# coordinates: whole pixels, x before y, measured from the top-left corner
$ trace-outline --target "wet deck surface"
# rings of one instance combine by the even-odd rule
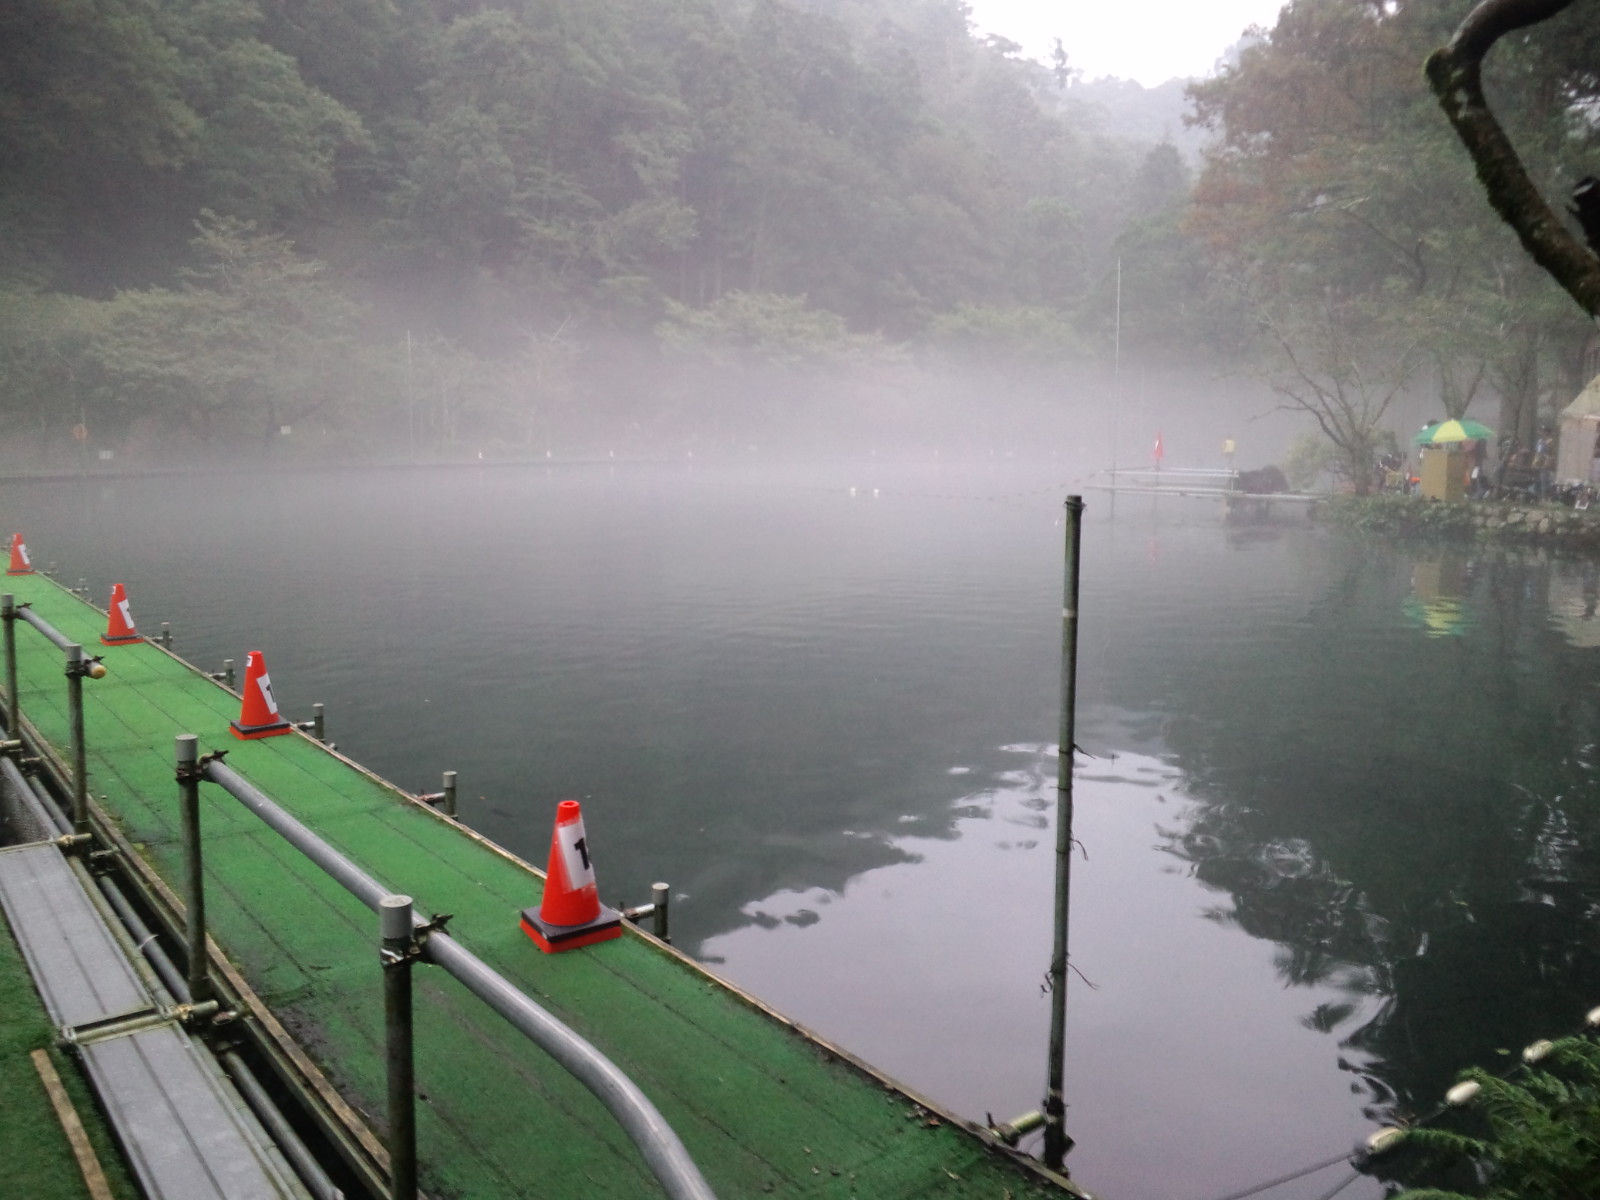
[[[228,735],[240,702],[196,670],[149,645],[99,647],[105,617],[42,576],[18,576],[0,586],[106,662],[109,675],[83,684],[91,792],[160,875],[175,887],[183,871],[172,738],[197,733],[202,753],[225,749],[228,763],[388,887],[415,897],[419,913],[450,912],[452,935],[611,1057],[658,1106],[722,1200],[755,1195],[897,1198],[1061,1196],[1067,1191],[751,1004],[670,951],[637,934],[557,956],[542,955],[518,928],[518,912],[539,900],[542,882],[535,872],[298,734],[245,743]],[[632,1144],[585,1089],[441,971],[416,971],[418,1131],[422,1186],[435,1197],[637,1197],[661,1193]],[[381,1134],[384,1090],[382,999],[376,917],[217,787],[201,788],[211,935],[337,1087]],[[20,621],[16,627],[23,714],[65,754],[68,732],[61,653]],[[847,964],[840,964],[838,987],[851,987]]]

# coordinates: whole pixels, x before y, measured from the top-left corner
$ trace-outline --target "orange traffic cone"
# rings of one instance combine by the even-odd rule
[[[521,915],[521,928],[546,953],[561,952],[621,936],[621,913],[600,903],[578,801],[564,799],[558,806],[542,902],[538,910],[524,909]]]
[[[10,560],[7,575],[22,575],[34,573],[21,533],[13,533],[10,549]]]
[[[234,736],[247,740],[263,738],[288,733],[292,727],[279,713],[261,652],[251,650],[248,654],[240,719],[229,724]]]
[[[123,584],[115,583],[112,587],[108,609],[108,625],[106,631],[99,640],[106,645],[119,645],[140,642],[144,640],[136,631]]]

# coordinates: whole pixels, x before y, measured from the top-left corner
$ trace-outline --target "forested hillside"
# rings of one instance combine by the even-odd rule
[[[345,450],[459,442],[538,445],[630,428],[711,437],[733,375],[756,364],[898,373],[927,344],[1003,344],[1043,363],[1088,354],[1093,335],[1075,319],[1130,223],[1175,207],[1187,190],[1186,170],[1172,147],[1096,131],[1105,114],[1075,101],[1067,76],[1018,59],[1012,46],[975,39],[957,1],[473,0],[17,0],[0,10],[0,328],[4,408],[62,439],[82,422],[97,446],[156,432],[222,444],[274,440],[299,421],[335,431]]]
[[[1465,10],[1465,0],[1297,0],[1193,91],[1187,127],[1166,89],[1079,79],[1070,62],[1028,63],[1009,42],[976,37],[960,0],[12,0],[0,8],[0,409],[32,458],[72,461],[106,450],[141,461],[183,452],[307,455],[661,453],[859,427],[957,444],[974,429],[1024,431],[1038,406],[1098,403],[1065,383],[1113,360],[1266,380],[1351,465],[1371,457],[1401,391],[1422,389],[1449,413],[1499,397],[1519,430],[1570,385],[1584,331],[1488,211],[1424,84],[1419,64]],[[1543,185],[1559,196],[1593,159],[1594,59],[1595,4],[1509,46],[1491,65]]]

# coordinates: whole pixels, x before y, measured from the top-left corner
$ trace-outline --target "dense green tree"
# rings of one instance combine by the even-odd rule
[[[336,159],[342,150],[366,146],[365,132],[355,114],[321,92],[306,85],[292,59],[256,40],[238,40],[220,47],[212,58],[216,85],[205,107],[208,114],[196,151],[196,186],[209,205],[244,218],[264,218],[301,213],[334,189]]]
[[[150,178],[169,178],[193,160],[204,123],[188,100],[186,81],[188,67],[179,51],[163,35],[159,11],[142,4],[19,0],[0,9],[0,164],[4,165],[0,203],[0,276],[45,285],[72,274],[67,233],[94,253],[109,241],[105,218],[119,215],[129,192],[147,193]]]
[[[101,324],[85,358],[96,370],[103,400],[158,418],[164,426],[184,429],[207,441],[229,432],[253,435],[270,445],[282,426],[330,410],[353,389],[349,346],[356,313],[353,306],[321,278],[322,264],[298,255],[285,237],[258,233],[252,223],[208,213],[197,223],[194,266],[185,270],[179,287],[128,290],[105,303]]]
[[[243,216],[291,218],[333,192],[337,155],[367,143],[360,117],[305,81],[296,62],[255,37],[260,15],[250,3],[143,3],[133,0],[57,5],[24,0],[0,13],[0,157],[7,167],[0,203],[15,236],[0,257],[0,272],[79,289],[106,289],[131,277],[154,275],[180,248],[188,222],[201,207]]]
[[[104,321],[103,305],[91,300],[17,286],[0,287],[0,411],[47,444],[66,437],[72,424],[87,423],[90,407],[96,396],[97,375],[88,352]]]
[[[1376,5],[1363,0],[1297,0],[1284,9],[1276,26],[1216,79],[1194,86],[1197,119],[1222,135],[1198,184],[1191,226],[1263,304],[1335,306],[1383,315],[1379,326],[1423,355],[1442,412],[1458,416],[1476,398],[1498,391],[1506,432],[1532,437],[1542,376],[1549,376],[1583,339],[1582,327],[1553,313],[1550,287],[1532,271],[1508,233],[1488,217],[1417,72],[1417,63],[1440,35],[1443,13],[1424,2]],[[1515,107],[1518,122],[1550,142],[1562,120],[1560,112],[1531,98]],[[1381,349],[1365,367],[1370,382],[1383,363],[1398,364],[1402,359]],[[1263,342],[1269,355],[1283,351],[1281,338]]]

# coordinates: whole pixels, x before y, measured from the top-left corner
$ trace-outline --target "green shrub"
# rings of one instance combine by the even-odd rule
[[[1442,1153],[1449,1160],[1468,1163],[1485,1183],[1479,1200],[1575,1200],[1600,1195],[1600,1046],[1586,1039],[1574,1037],[1557,1041],[1544,1059],[1511,1081],[1474,1068],[1461,1077],[1481,1086],[1472,1103],[1488,1129],[1484,1138],[1441,1129],[1413,1129],[1405,1139],[1413,1147]],[[1470,1200],[1461,1193],[1434,1189],[1418,1189],[1402,1192],[1403,1200]]]

